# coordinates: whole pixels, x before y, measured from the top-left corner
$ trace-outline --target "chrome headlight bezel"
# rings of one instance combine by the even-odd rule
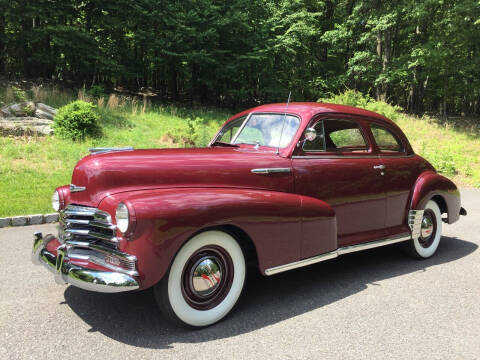
[[[121,202],[120,202],[116,208],[115,217],[117,228],[121,233],[125,234],[128,232],[130,225],[130,215],[128,207],[125,203]]]

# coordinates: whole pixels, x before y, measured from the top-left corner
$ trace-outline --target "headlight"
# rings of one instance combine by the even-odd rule
[[[122,233],[126,233],[128,229],[129,225],[129,212],[127,206],[123,203],[119,203],[116,210],[116,219],[117,227]]]
[[[52,196],[52,206],[55,211],[59,211],[60,207],[60,197],[58,191],[55,190]]]

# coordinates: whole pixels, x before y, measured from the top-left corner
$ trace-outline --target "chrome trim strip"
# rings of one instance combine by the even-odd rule
[[[235,144],[235,142],[238,137],[240,133],[246,125],[252,114],[253,113],[249,113],[242,124],[237,131],[234,136],[232,140],[231,138],[230,144]]]
[[[357,156],[349,155],[344,156],[340,155],[309,155],[303,156],[295,155],[297,156],[292,156],[292,159],[349,159],[370,158],[379,158],[379,156],[377,155],[361,155]]]
[[[98,154],[110,152],[119,151],[132,151],[135,149],[132,147],[126,147],[114,148],[102,147],[98,147],[96,148],[89,148],[88,151],[92,154]]]
[[[264,174],[283,173],[289,173],[291,172],[291,168],[258,168],[256,169],[251,169],[251,172],[255,174]]]
[[[331,259],[336,258],[338,255],[337,251],[333,251],[331,252],[319,255],[309,258],[295,262],[271,268],[265,270],[265,274],[269,276],[275,274],[286,271],[305,266]]]
[[[408,158],[416,156],[414,155],[416,154],[408,155],[398,155],[386,156],[381,154],[375,155],[357,155],[359,156],[350,155],[342,156],[340,152],[339,155],[307,155],[303,156],[299,155],[292,156],[292,159],[348,159],[371,158],[385,159],[394,158]]]
[[[265,270],[265,274],[268,276],[282,272],[305,266],[324,261],[338,257],[338,256],[350,253],[374,248],[388,245],[404,241],[410,240],[411,236],[406,233],[400,235],[366,243],[353,245],[339,248],[339,249],[295,262],[271,268]]]
[[[72,184],[69,185],[70,192],[81,192],[86,190],[86,187],[84,186],[79,186]]]
[[[420,237],[421,231],[421,226],[423,218],[424,210],[410,210],[408,214],[408,226],[410,227],[411,231],[411,235],[412,239],[417,239]]]
[[[337,250],[339,255],[342,255],[354,252],[361,251],[374,248],[388,245],[404,241],[411,240],[410,234],[406,233],[401,235],[385,239],[375,241],[361,244],[357,244],[340,248]]]

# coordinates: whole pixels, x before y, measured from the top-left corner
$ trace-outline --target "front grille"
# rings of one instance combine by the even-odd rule
[[[64,240],[86,242],[105,246],[114,249],[118,249],[118,240],[116,237],[116,225],[111,223],[111,216],[107,213],[101,210],[95,208],[75,205],[68,205],[64,210],[60,211],[59,221],[60,223],[60,237]]]

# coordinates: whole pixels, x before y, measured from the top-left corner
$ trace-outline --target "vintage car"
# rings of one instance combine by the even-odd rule
[[[153,288],[156,301],[166,318],[185,326],[202,327],[215,323],[226,316],[235,305],[244,288],[247,266],[251,265],[267,276],[334,258],[340,255],[400,242],[409,253],[420,259],[432,256],[439,245],[443,222],[454,223],[467,212],[461,207],[459,191],[453,182],[437,173],[431,164],[414,152],[403,132],[391,121],[373,112],[346,106],[317,103],[266,104],[239,113],[227,121],[206,148],[190,148],[135,150],[131,148],[115,149],[94,149],[75,166],[71,184],[57,188],[52,199],[54,209],[59,212],[59,235],[35,233],[33,247],[33,262],[44,265],[52,271],[57,282],[93,291],[110,293]]]

